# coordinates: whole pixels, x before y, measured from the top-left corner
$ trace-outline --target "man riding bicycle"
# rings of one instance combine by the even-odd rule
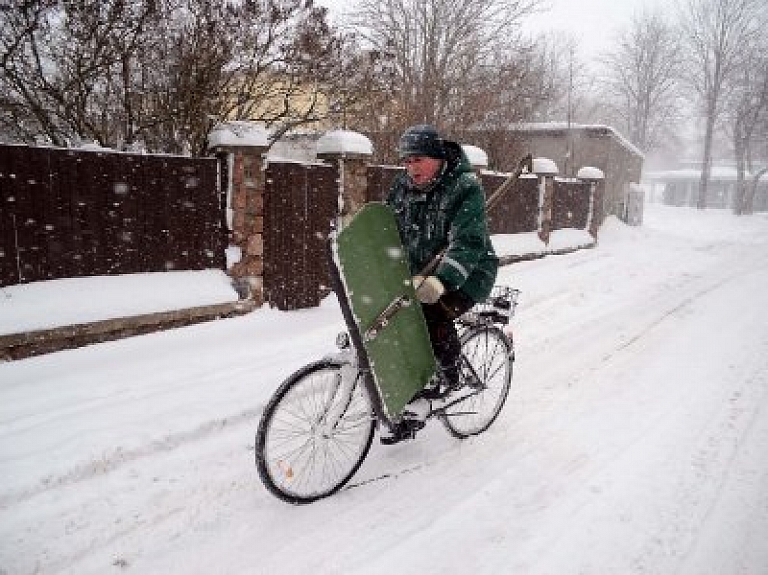
[[[393,431],[391,436],[382,436],[382,443],[395,443],[412,437],[423,425],[430,408],[429,400],[460,386],[460,358],[461,348],[454,320],[488,296],[496,279],[498,261],[490,240],[486,216],[484,190],[459,144],[441,138],[434,126],[416,125],[407,129],[399,140],[398,155],[406,170],[391,185],[386,202],[394,211],[400,236],[407,255],[417,296],[422,304],[433,349],[440,373],[434,384],[416,395],[406,407],[403,420]],[[438,264],[424,277],[417,275],[444,250]]]

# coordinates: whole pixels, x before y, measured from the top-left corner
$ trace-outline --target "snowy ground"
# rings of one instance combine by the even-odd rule
[[[244,316],[0,365],[0,573],[275,574],[607,574],[760,575],[768,573],[768,235],[766,217],[735,218],[728,213],[648,206],[644,228],[628,228],[611,219],[604,225],[598,249],[507,266],[499,279],[523,290],[515,326],[518,359],[510,399],[498,422],[483,436],[462,442],[452,439],[435,423],[411,443],[386,448],[376,444],[349,490],[304,508],[289,506],[271,497],[259,483],[253,464],[252,436],[265,401],[283,378],[300,365],[327,352],[342,321],[332,298],[317,309],[286,313],[266,309]]]

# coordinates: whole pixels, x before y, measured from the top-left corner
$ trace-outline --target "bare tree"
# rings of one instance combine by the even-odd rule
[[[547,121],[556,120],[578,122],[592,121],[594,117],[588,94],[594,89],[594,77],[581,55],[581,40],[563,31],[556,31],[540,37],[536,40],[535,63],[534,67],[538,72],[543,85],[537,95],[538,99],[530,114],[522,117]]]
[[[386,129],[390,104],[396,93],[392,54],[364,46],[359,36],[353,32],[347,32],[342,35],[338,44],[339,56],[337,60],[338,66],[333,82],[326,85],[329,96],[330,118],[333,123],[345,129],[352,127],[361,131],[371,133]]]
[[[521,43],[516,50],[500,54],[498,59],[474,70],[470,81],[457,87],[446,109],[444,122],[454,138],[479,146],[488,152],[489,166],[499,170],[512,170],[517,164],[522,151],[516,137],[509,130],[510,125],[533,119],[548,107],[549,103],[558,98],[560,85],[552,70],[550,56],[543,43]]]
[[[353,23],[375,50],[392,55],[397,94],[388,123],[391,128],[397,130],[410,123],[419,122],[432,123],[449,130],[463,122],[452,119],[457,109],[465,109],[473,88],[493,75],[488,71],[505,69],[508,75],[516,75],[510,54],[514,54],[520,46],[518,28],[522,17],[534,9],[538,0],[362,0],[353,16]]]
[[[114,108],[110,102],[114,95],[114,84],[109,81],[107,72],[119,64],[119,44],[131,46],[141,32],[153,10],[151,3],[96,2],[92,1],[66,2],[28,0],[13,2],[11,8],[4,11],[0,39],[3,49],[2,60],[4,65],[0,77],[0,100],[4,113],[2,119],[4,131],[27,140],[43,136],[60,146],[77,135],[99,139]]]
[[[749,46],[744,46],[745,54],[740,60],[739,68],[731,83],[731,89],[726,106],[726,115],[727,119],[726,130],[732,139],[736,166],[737,179],[733,205],[734,214],[740,215],[752,213],[752,202],[757,181],[762,173],[758,170],[756,178],[753,182],[747,181],[746,174],[755,172],[754,151],[756,135],[768,133],[768,41],[764,36]],[[768,156],[764,159],[768,166]]]
[[[272,0],[268,2],[244,2],[237,16],[228,22],[227,38],[232,47],[233,58],[224,73],[223,90],[229,97],[220,114],[231,119],[259,120],[275,128],[274,139],[296,126],[316,122],[324,118],[327,111],[325,98],[328,92],[332,92],[339,68],[337,60],[339,39],[326,22],[326,9],[314,7],[311,0]]]
[[[672,118],[676,117],[677,81],[680,71],[680,48],[677,31],[657,13],[642,12],[633,16],[630,26],[619,34],[617,47],[602,58],[604,69],[604,84],[610,106],[620,120],[620,125],[632,143],[645,152],[649,151],[659,144]]]
[[[737,178],[736,193],[733,206],[734,212],[738,215],[751,213],[754,193],[748,193],[748,183],[745,176],[747,171],[753,172],[752,142],[757,130],[765,130],[768,125],[766,118],[768,111],[768,62],[762,54],[762,61],[754,68],[745,69],[738,97],[734,104],[731,129],[736,164]],[[756,187],[757,180],[751,184]]]
[[[700,186],[697,206],[701,209],[706,208],[708,187],[711,172],[713,139],[717,123],[721,116],[728,93],[745,52],[745,48],[753,43],[763,34],[758,16],[764,8],[764,0],[688,0],[682,15],[682,23],[690,64],[686,75],[688,82],[694,89],[701,103],[704,123],[704,145]]]
[[[0,75],[0,128],[16,140],[33,141],[42,135],[58,146],[77,139],[96,140],[104,146],[121,147],[141,142],[151,149],[169,152],[203,152],[206,135],[214,120],[243,119],[262,121],[275,127],[276,136],[299,123],[314,122],[323,117],[324,108],[320,106],[323,90],[334,80],[336,36],[325,21],[326,9],[316,8],[310,0],[277,0],[230,2],[204,0],[16,0],[4,11],[0,37],[2,68]]]

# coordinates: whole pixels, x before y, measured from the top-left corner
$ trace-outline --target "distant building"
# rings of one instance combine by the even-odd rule
[[[650,172],[643,175],[643,185],[646,190],[650,201],[675,206],[686,206],[693,207],[697,206],[701,174],[700,169],[692,168],[685,169]],[[735,167],[723,166],[712,166],[708,188],[706,204],[707,208],[733,208],[736,189],[737,177]],[[753,204],[754,211],[768,211],[768,175],[764,175],[759,181]],[[749,184],[752,180],[752,175],[748,173],[744,177]]]
[[[633,184],[640,184],[644,158],[642,152],[612,127],[603,125],[566,124],[562,123],[525,123],[475,132],[479,136],[477,144],[487,149],[492,160],[499,160],[498,142],[505,141],[502,147],[516,150],[510,155],[514,157],[528,151],[535,157],[544,157],[554,160],[560,171],[560,177],[575,177],[579,169],[586,166],[599,168],[605,175],[604,215],[614,215],[626,219],[628,197]],[[485,144],[483,136],[492,139],[493,143]]]

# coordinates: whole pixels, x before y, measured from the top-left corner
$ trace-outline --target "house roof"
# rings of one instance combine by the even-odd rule
[[[607,125],[597,124],[580,124],[561,122],[533,122],[531,123],[518,123],[509,125],[509,129],[513,131],[529,133],[533,135],[564,135],[568,130],[585,133],[590,136],[603,137],[611,137],[630,152],[644,159],[644,153],[613,127]]]

